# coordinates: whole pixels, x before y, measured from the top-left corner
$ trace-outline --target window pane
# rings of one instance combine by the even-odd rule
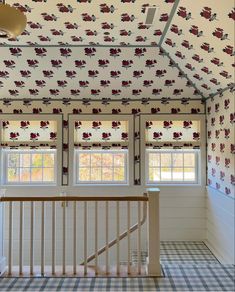
[[[101,181],[101,168],[92,168],[91,171],[91,176],[90,180],[93,181]]]
[[[30,154],[21,154],[21,166],[24,167],[30,167],[30,162],[31,164],[30,158]]]
[[[88,166],[86,167],[90,166],[90,154],[86,153],[79,153],[79,166]]]
[[[77,182],[84,182],[84,181],[92,183],[100,183],[104,182],[105,183],[122,182],[126,182],[126,171],[125,167],[126,159],[126,152],[122,151],[119,152],[106,150],[94,152],[95,151],[89,152],[84,150],[84,152],[78,152],[80,160],[77,161],[81,163],[78,165],[77,163],[78,173]]]
[[[44,167],[50,167],[48,168],[54,167],[54,160],[55,156],[54,153],[47,153],[49,154],[44,154],[43,157],[43,163]]]
[[[173,168],[173,175],[172,179],[178,181],[183,181],[183,168]]]
[[[195,154],[193,153],[185,153],[184,156],[184,166],[191,167],[195,167]]]
[[[114,168],[114,181],[125,181],[125,177],[124,168]]]
[[[104,153],[106,154],[102,154],[102,165],[105,166],[112,166],[113,164],[113,155],[109,153]]]
[[[112,168],[102,168],[102,180],[107,181],[112,181],[113,179],[113,174],[112,176],[113,170]]]
[[[36,154],[32,154],[32,167],[42,167],[42,154],[38,153]]]
[[[80,168],[79,171],[79,178],[77,178],[81,181],[89,181],[90,179],[90,168]]]
[[[165,168],[167,167],[161,169],[161,180],[163,181],[167,181],[169,180],[170,182],[171,178],[171,168]]]
[[[12,154],[8,154],[8,166],[11,167],[19,167],[19,154],[13,153]]]
[[[29,182],[30,180],[30,168],[21,168],[20,171],[20,181],[23,182]]]
[[[160,164],[160,154],[156,153],[149,153],[149,166],[158,166],[159,168]]]
[[[115,154],[113,155],[114,159],[114,166],[124,166],[125,164],[125,154],[123,153],[119,153],[121,154]]]
[[[173,153],[172,155],[172,159],[173,167],[178,167],[176,166],[180,167],[183,167],[183,153]]]
[[[54,180],[54,168],[44,168],[43,171],[43,181],[53,182]]]
[[[165,153],[163,154],[162,152],[161,157],[161,166],[164,167],[170,167],[171,165],[171,153]]]
[[[149,180],[152,181],[160,181],[160,168],[150,168],[149,171]]]
[[[42,181],[42,168],[32,168],[31,171],[31,181],[33,182]]]
[[[19,169],[17,168],[8,168],[8,175],[7,173],[8,181],[11,182],[18,182],[19,180]]]
[[[92,167],[97,166],[101,166],[101,154],[99,153],[93,153],[95,154],[91,154],[91,165]]]
[[[187,181],[194,181],[195,179],[195,169],[193,168],[184,168],[184,180]]]

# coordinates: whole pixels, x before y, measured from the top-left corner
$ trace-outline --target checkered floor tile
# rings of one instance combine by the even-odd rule
[[[76,278],[78,277],[70,278],[0,278],[0,291],[85,291],[110,291],[114,292],[119,291],[124,291],[133,292],[140,291],[144,292],[157,291],[227,291],[231,292],[235,291],[234,280],[235,270],[233,265],[221,265],[203,243],[185,243],[177,242],[173,243],[163,242],[161,246],[162,266],[165,277],[157,278]]]
[[[196,264],[194,263],[201,264],[215,264],[219,262],[203,242],[161,242],[160,250],[161,258],[161,264],[167,263],[165,264],[174,263],[185,263],[190,264],[188,263]],[[143,264],[146,263],[147,253],[146,251],[141,251],[141,260]],[[132,251],[132,262],[137,264],[137,251]]]

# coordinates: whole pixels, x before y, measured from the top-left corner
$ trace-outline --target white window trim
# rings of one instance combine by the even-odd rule
[[[141,127],[140,131],[141,135],[141,174],[142,172],[141,181],[141,185],[146,186],[176,186],[206,186],[206,146],[205,115],[197,114],[183,115],[185,114],[175,115],[165,115],[161,114],[157,115],[142,114],[140,124],[141,122]],[[172,182],[148,184],[147,181],[146,154],[145,135],[146,121],[151,121],[172,120],[172,121],[191,120],[196,120],[200,121],[200,138],[201,136],[200,145],[200,154],[198,158],[198,182],[196,183],[176,182]]]
[[[55,142],[56,146],[56,183],[54,184],[35,183],[19,184],[4,184],[3,176],[3,172],[1,171],[1,175],[0,179],[1,183],[5,186],[9,186],[13,187],[18,186],[26,187],[30,186],[35,187],[41,186],[42,187],[47,186],[51,187],[52,186],[61,186],[62,182],[62,150],[63,144],[62,137],[63,125],[62,127],[63,118],[62,114],[37,114],[39,115],[31,114],[21,114],[17,115],[7,114],[1,114],[0,117],[0,127],[1,127],[1,121],[10,120],[20,121],[23,120],[29,120],[36,121],[47,120],[56,121],[57,123],[57,141]],[[2,160],[3,156],[1,152],[5,150],[0,148],[0,166],[4,165]],[[1,137],[2,129],[0,128],[0,140],[1,142]],[[36,150],[40,150],[40,147],[39,149]]]
[[[4,187],[5,186],[32,186],[30,185],[39,186],[56,186],[57,182],[57,168],[58,168],[56,164],[54,164],[54,181],[50,182],[51,181],[41,181],[17,182],[11,182],[7,181],[7,178],[6,171],[3,171],[2,178]],[[34,149],[36,150],[30,149],[27,150],[17,149],[12,150],[8,149],[3,149],[2,152],[2,161],[3,169],[7,170],[7,155],[16,152],[14,153],[25,154],[31,154],[38,153],[36,154],[54,153],[54,160],[56,163],[57,159],[57,151],[53,149],[44,149],[46,150],[38,149]],[[45,167],[38,167],[43,169]],[[35,167],[29,167],[31,169]]]
[[[198,149],[184,149],[186,150],[180,149],[146,149],[146,157],[145,161],[146,165],[145,164],[146,174],[146,183],[148,186],[161,185],[198,185],[200,176],[199,173],[201,163],[200,158],[200,150]],[[195,167],[192,168],[195,168],[195,180],[191,181],[187,180],[188,181],[182,180],[174,180],[164,181],[162,180],[158,182],[151,181],[147,178],[149,178],[149,174],[148,155],[150,153],[165,153],[191,153],[195,154]],[[173,169],[172,165],[169,168]],[[161,168],[161,167],[162,166],[158,167]]]
[[[108,114],[104,115],[100,114],[96,115],[91,115],[83,114],[75,115],[71,114],[73,115],[69,115],[69,130],[70,128],[69,135],[69,166],[70,164],[69,186],[81,187],[86,186],[84,187],[105,186],[129,186],[133,185],[134,175],[134,154],[133,150],[134,144],[134,138],[133,129],[134,119],[132,115],[116,115]],[[76,183],[75,164],[75,160],[74,137],[74,125],[75,121],[103,121],[128,121],[128,135],[129,139],[128,144],[128,159],[127,161],[128,169],[127,177],[128,179],[126,184],[114,182],[114,183],[107,182],[109,183],[104,182],[100,183]]]
[[[77,160],[78,153],[84,153],[82,152],[91,153],[109,153],[114,154],[120,152],[124,152],[125,154],[125,162],[124,167],[126,176],[125,174],[125,177],[126,179],[123,181],[114,181],[116,180],[110,181],[86,181],[81,181],[75,180],[75,182],[76,186],[83,185],[81,186],[87,185],[91,185],[89,184],[96,185],[126,185],[126,187],[129,183],[129,171],[128,154],[128,150],[122,149],[118,150],[75,150],[76,161],[74,164],[74,171],[75,177],[76,179],[78,175]]]

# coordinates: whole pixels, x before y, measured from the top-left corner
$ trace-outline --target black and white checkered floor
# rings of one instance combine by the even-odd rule
[[[164,277],[158,278],[81,278],[0,278],[0,291],[90,291],[142,291],[146,292],[153,291],[227,291],[231,292],[235,291],[235,277],[234,279],[235,271],[234,266],[230,265],[221,265],[203,242],[161,242],[161,260]],[[142,254],[144,259],[146,254]]]

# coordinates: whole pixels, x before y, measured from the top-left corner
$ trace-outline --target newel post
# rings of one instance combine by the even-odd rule
[[[148,205],[148,275],[153,276],[160,276],[161,274],[160,257],[160,217],[159,198],[160,190],[157,188],[151,188],[147,190],[149,200]]]
[[[4,256],[4,249],[3,251],[4,245],[4,240],[3,236],[4,228],[4,203],[2,202],[0,202],[0,277],[2,276],[5,271],[6,267],[6,258]],[[0,198],[5,196],[5,189],[0,189]]]

